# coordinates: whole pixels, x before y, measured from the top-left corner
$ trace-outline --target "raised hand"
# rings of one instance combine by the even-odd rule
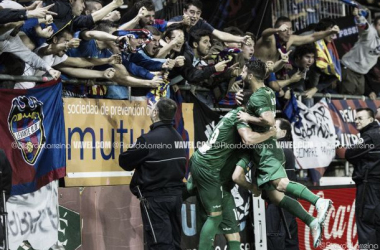
[[[236,93],[235,98],[235,99],[238,105],[241,105],[243,101],[244,95],[243,90],[240,90]]]
[[[280,48],[279,50],[278,48],[279,54],[280,52],[281,61],[285,63],[289,63],[289,54],[293,51],[291,50],[286,53],[283,53]]]
[[[120,21],[121,15],[119,11],[113,11],[111,12],[105,17],[104,18],[103,20],[108,20],[114,22],[118,21],[119,19]]]
[[[37,26],[36,32],[38,36],[44,38],[48,38],[52,36],[54,32],[52,26],[47,26],[46,28],[42,29],[41,27]]]
[[[122,58],[121,56],[117,54],[113,54],[112,56],[108,58],[109,63],[110,65],[121,64],[122,62]]]
[[[284,32],[288,30],[289,30],[289,26],[285,24],[282,24],[277,30],[280,32]]]
[[[54,15],[58,15],[54,12],[49,11],[50,8],[54,6],[54,4],[49,5],[45,7],[42,7],[42,2],[40,2],[36,7],[36,9],[29,11],[27,11],[27,17],[30,18],[45,18],[47,14]]]
[[[296,73],[291,76],[290,80],[292,83],[299,82],[302,78],[303,80],[303,77],[304,73],[300,71],[297,71]]]
[[[158,76],[154,76],[154,78],[153,79],[149,81],[150,85],[150,87],[154,88],[159,86],[159,85],[163,83],[163,79],[162,78]]]
[[[217,73],[218,72],[223,72],[227,66],[227,64],[232,60],[225,60],[223,61],[218,63],[214,66]]]
[[[170,43],[174,45],[182,45],[184,42],[184,36],[181,32],[181,34],[175,37]]]
[[[185,57],[183,56],[177,56],[175,59],[175,67],[180,67],[184,66],[185,61]]]
[[[243,85],[243,80],[237,80],[239,81],[235,81],[232,85],[229,91],[236,91],[236,92],[240,91]]]
[[[176,62],[176,60],[170,59],[168,59],[164,64],[163,62],[162,69],[171,69],[175,66]]]
[[[313,98],[314,94],[319,90],[315,87],[314,87],[310,89],[305,91],[303,94],[304,95],[306,99],[310,99]]]
[[[56,80],[60,77],[61,73],[61,72],[54,69],[51,69],[48,71],[51,76]]]
[[[76,38],[72,38],[67,44],[68,48],[75,48],[79,47],[81,40],[82,39]]]
[[[182,24],[188,26],[192,25],[191,24],[191,20],[190,16],[186,15],[183,15],[183,17]]]
[[[247,113],[242,111],[239,111],[237,115],[238,120],[241,122],[248,122],[248,121],[250,117],[251,116]]]
[[[359,13],[359,9],[356,7],[355,7],[352,12],[353,15],[358,17],[359,15],[360,17]]]
[[[247,35],[243,37],[240,37],[240,41],[236,41],[247,45],[249,45],[249,43],[252,43],[253,45],[253,41],[251,37],[252,36]]]
[[[331,32],[334,34],[339,34],[340,29],[339,26],[335,25],[331,28]]]
[[[113,68],[110,68],[106,69],[103,73],[104,77],[110,79],[112,79],[115,75],[116,70]]]
[[[113,0],[113,3],[118,7],[122,6],[124,4],[124,0]]]
[[[53,22],[53,16],[49,14],[47,15],[46,15],[44,20],[42,21],[47,25],[54,23]]]
[[[139,20],[144,17],[145,17],[145,16],[147,13],[147,9],[145,7],[141,7],[139,10],[137,17]]]

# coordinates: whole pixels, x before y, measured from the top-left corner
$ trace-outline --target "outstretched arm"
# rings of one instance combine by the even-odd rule
[[[117,41],[118,37],[102,31],[90,30],[92,31],[85,31],[81,33],[81,38],[86,39],[84,40],[88,40],[95,39],[101,41]]]
[[[151,80],[146,80],[137,78],[130,75],[124,66],[125,65],[118,64],[113,66],[116,70],[116,74],[112,80],[116,82],[120,85],[134,87],[142,87],[153,88],[158,87],[162,82],[163,84],[163,79],[156,76]]]
[[[308,35],[304,36],[293,35],[291,36],[289,41],[287,44],[287,49],[292,45],[298,46],[314,42],[322,39],[333,34],[338,34],[340,30],[338,26],[336,24],[334,27],[329,30],[322,31],[313,33],[313,34]]]
[[[96,23],[97,22],[101,20],[109,14],[109,13],[118,8],[122,5],[123,5],[124,1],[122,0],[113,0],[113,1],[101,9],[91,14],[94,22]]]
[[[104,71],[93,70],[89,69],[77,68],[67,67],[61,66],[57,66],[58,69],[64,73],[72,77],[90,79],[95,79],[100,78],[105,79],[109,79],[113,77],[115,73],[115,71],[112,67]]]
[[[284,32],[289,30],[291,28],[285,24],[282,24],[280,27],[276,28],[271,28],[265,29],[262,33],[261,37],[264,41],[268,41],[273,35],[279,32]]]
[[[97,66],[107,64],[111,64],[111,65],[115,64],[119,64],[121,63],[121,59],[119,55],[112,55],[111,57],[107,58],[87,58],[73,57],[69,57],[63,62],[59,65],[68,66],[82,68]]]
[[[272,111],[268,111],[261,113],[260,117],[256,117],[252,116],[245,112],[241,111],[240,111],[237,116],[237,117],[239,120],[240,121],[249,123],[260,126],[267,127],[271,127],[275,125],[275,119],[274,115]]]
[[[268,131],[264,133],[259,133],[252,131],[253,130],[249,127],[245,127],[243,128],[239,128],[238,131],[239,134],[242,139],[243,143],[247,145],[251,145],[260,143],[264,141],[265,141],[271,137],[275,136],[276,132],[275,129],[272,128]]]
[[[233,35],[229,33],[221,31],[220,30],[214,29],[213,33],[212,31],[212,35],[213,35],[220,40],[226,42],[233,42],[242,43],[246,43],[247,40],[250,39],[250,36],[246,36],[242,37]]]

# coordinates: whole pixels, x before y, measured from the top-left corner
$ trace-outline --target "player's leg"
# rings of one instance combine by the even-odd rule
[[[196,188],[191,175],[191,172],[189,172],[189,173],[186,184],[183,189],[182,192],[182,197],[183,201],[186,201],[189,197],[197,195],[196,194]],[[191,161],[189,165],[190,167],[191,165]]]
[[[284,209],[295,216],[301,220],[310,227],[313,238],[314,248],[320,244],[321,236],[322,230],[321,232],[321,227],[319,223],[317,218],[315,218],[308,213],[297,200],[285,195],[284,193],[277,190],[266,190],[268,197],[271,201],[273,203]]]
[[[212,173],[208,170],[196,164],[192,163],[192,169],[191,169],[193,181],[197,186],[199,201],[207,214],[207,218],[205,222],[202,227],[200,234],[199,249],[210,250],[213,245],[215,236],[218,230],[219,226],[222,221],[222,186],[220,182],[219,174]]]
[[[229,234],[225,234],[225,237],[227,241],[227,245],[229,250],[240,250],[240,235],[237,231],[236,233]]]
[[[312,192],[305,186],[299,183],[291,181],[287,178],[278,178],[280,179],[272,180],[272,184],[278,191],[283,192],[288,195],[292,195],[294,197],[305,200],[309,202],[315,206],[318,212],[318,216],[317,216],[319,223],[323,223],[327,215],[328,211],[332,204],[332,201],[329,199],[323,199],[316,195]]]
[[[222,202],[223,208],[223,220],[219,227],[219,233],[223,233],[226,238],[228,247],[229,250],[240,250],[240,243],[239,224],[236,215],[236,206],[234,198],[229,188],[225,187],[223,191],[223,198]]]

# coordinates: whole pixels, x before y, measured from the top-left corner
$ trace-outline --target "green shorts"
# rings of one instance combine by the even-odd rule
[[[217,234],[231,234],[239,232],[239,223],[236,217],[236,206],[233,195],[230,192],[223,188],[222,209],[222,215],[223,219],[218,229]],[[207,214],[205,210],[202,205],[198,201],[197,206],[197,229],[199,233],[202,227],[207,219]],[[197,199],[199,200],[198,194]]]
[[[193,184],[196,188],[199,196],[199,200],[204,208],[208,213],[215,212],[222,212],[222,197],[223,199],[222,185],[220,175],[220,171],[213,171],[205,168],[199,165],[192,158],[190,161],[190,168]]]
[[[286,169],[285,171],[284,165],[284,161],[282,165],[280,161],[276,160],[278,159],[273,158],[273,160],[267,160],[265,165],[261,166],[258,167],[256,172],[257,182],[258,185],[260,189],[267,190],[273,190],[276,188],[269,182],[280,178],[287,178]]]

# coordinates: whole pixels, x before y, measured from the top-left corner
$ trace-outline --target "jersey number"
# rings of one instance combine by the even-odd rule
[[[199,148],[199,152],[203,154],[205,154],[212,146],[216,141],[218,137],[220,132],[219,128],[223,125],[223,122],[220,122],[214,130],[212,134],[208,140],[203,146]]]

